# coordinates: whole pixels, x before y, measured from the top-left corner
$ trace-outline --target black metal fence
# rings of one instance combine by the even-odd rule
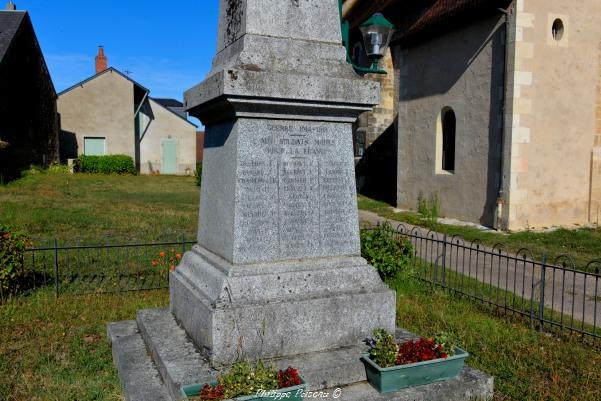
[[[24,258],[25,266],[30,275],[28,285],[30,289],[52,286],[57,296],[63,293],[77,294],[110,293],[168,288],[169,272],[172,266],[176,265],[180,257],[197,241],[188,241],[183,238],[178,241],[147,243],[114,244],[108,243],[92,245],[87,244],[63,245],[56,240],[50,245],[27,249]]]
[[[515,253],[509,252],[502,243],[489,248],[477,240],[467,244],[460,236],[449,236],[415,227],[410,229],[402,224],[396,228],[396,234],[405,236],[413,245],[415,253],[412,269],[419,279],[503,311],[528,319],[531,326],[543,331],[550,330],[581,336],[583,340],[595,342],[601,337],[601,260],[591,261],[584,269],[577,269],[574,261],[569,255],[561,255],[549,261],[545,255],[541,261],[537,261],[530,250],[524,248]]]
[[[490,247],[477,240],[467,244],[459,235],[452,237],[415,227],[410,229],[400,223],[395,234],[405,236],[413,245],[416,258],[412,258],[412,269],[419,279],[503,311],[528,319],[533,328],[571,333],[594,342],[601,338],[601,260],[591,261],[584,269],[577,269],[574,260],[566,254],[549,260],[545,256],[539,262],[527,248],[511,253],[501,244]],[[170,267],[177,264],[179,258],[197,242],[183,239],[176,241],[146,243],[81,245],[62,245],[57,241],[47,246],[31,248],[26,251],[24,260],[27,271],[32,272],[30,287],[52,286],[57,296],[63,293],[80,294],[125,292],[168,288]]]

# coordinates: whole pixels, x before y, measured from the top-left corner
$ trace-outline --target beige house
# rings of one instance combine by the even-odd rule
[[[564,1],[560,0],[399,0],[371,1],[345,1],[344,13],[355,28],[373,12],[381,12],[398,27],[388,60],[390,75],[386,78],[371,78],[393,80],[393,85],[384,85],[382,105],[366,118],[356,132],[370,134],[364,141],[368,149],[386,129],[395,131],[396,165],[396,204],[402,208],[416,208],[419,198],[438,197],[442,215],[504,229],[515,230],[563,225],[599,224],[601,214],[601,0]]]
[[[139,171],[144,174],[167,174],[190,175],[194,173],[196,162],[196,126],[188,121],[181,102],[173,99],[157,99],[149,97],[149,90],[114,68],[107,68],[104,53],[101,48],[96,60],[97,74],[59,93],[57,103],[61,126],[61,159],[74,158],[82,154],[93,155],[126,154],[133,158]]]

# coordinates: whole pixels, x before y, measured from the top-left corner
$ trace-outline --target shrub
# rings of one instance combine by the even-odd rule
[[[202,163],[197,163],[195,173],[196,186],[201,186],[202,178]]]
[[[440,201],[437,195],[432,196],[429,200],[424,198],[420,195],[418,198],[418,211],[421,216],[425,220],[430,223],[436,223],[438,219],[439,215],[440,207]]]
[[[59,174],[68,174],[70,173],[69,166],[57,163],[53,163],[47,168],[48,173]]]
[[[265,366],[260,360],[255,366],[245,362],[237,363],[233,365],[228,373],[218,378],[218,383],[222,385],[224,389],[224,395],[226,399],[253,394],[260,389],[278,389],[277,372],[269,366]]]
[[[42,167],[37,165],[32,165],[26,170],[21,171],[21,178],[22,178],[33,175],[38,175],[45,174],[46,170]]]
[[[389,334],[383,329],[375,329],[373,332],[373,337],[366,340],[366,344],[370,347],[369,351],[370,359],[374,361],[379,367],[386,368],[394,366],[397,358],[398,349],[393,335]]]
[[[285,370],[276,371],[273,367],[264,365],[260,360],[253,365],[247,362],[237,362],[224,374],[218,377],[216,385],[206,384],[202,387],[200,394],[200,401],[232,399],[241,396],[247,396],[255,394],[261,390],[266,391],[295,386],[301,384],[301,379],[297,370],[291,367]]]
[[[81,155],[77,165],[77,171],[84,173],[107,174],[136,174],[136,170],[134,162],[130,156],[124,155],[117,155],[95,156]]]
[[[389,223],[385,223],[373,229],[361,229],[361,254],[370,264],[376,268],[382,278],[388,278],[393,277],[403,270],[402,269],[409,265],[413,257],[413,247],[408,238],[395,232]]]
[[[14,231],[11,227],[0,224],[0,295],[5,296],[9,294],[15,294],[19,291],[20,287],[24,280],[25,276],[25,269],[23,261],[24,251],[31,243],[29,237],[25,234],[20,232]]]
[[[443,333],[437,334],[437,336],[432,338],[421,338],[407,341],[397,344],[393,335],[388,333],[383,329],[375,329],[373,332],[373,337],[365,340],[369,348],[369,356],[372,361],[376,363],[379,367],[384,368],[395,366],[446,358],[455,355],[456,348],[450,335]]]

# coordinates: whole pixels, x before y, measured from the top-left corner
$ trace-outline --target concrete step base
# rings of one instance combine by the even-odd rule
[[[202,351],[197,348],[178,324],[168,309],[139,310],[136,321],[113,323],[109,326],[109,337],[113,344],[113,356],[126,393],[126,399],[131,401],[178,400],[181,387],[185,385],[210,382],[218,376],[219,372],[210,366]],[[276,369],[284,369],[291,365],[299,369],[309,385],[309,391],[322,391],[330,394],[328,398],[348,401],[456,401],[491,400],[493,395],[493,378],[467,366],[457,378],[448,381],[406,389],[391,394],[381,395],[367,383],[365,369],[359,358],[366,351],[365,344],[324,352],[311,353],[266,361],[273,364]],[[416,337],[410,333],[398,328],[396,335],[398,341]],[[315,399],[308,394],[306,399]]]
[[[139,310],[136,319],[138,328],[144,340],[153,360],[173,399],[179,399],[180,390],[183,385],[210,382],[216,379],[218,372],[212,369],[196,347],[190,340],[183,329],[181,329],[168,309]]]
[[[126,401],[170,401],[174,400],[170,395],[148,353],[144,342],[139,332],[135,321],[125,321],[108,324],[108,338],[112,345],[113,362],[118,370]]]
[[[493,378],[473,369],[466,367],[458,377],[452,380],[404,389],[397,392],[386,394],[380,394],[366,382],[358,383],[349,386],[343,387],[338,390],[341,397],[335,399],[341,401],[482,401],[493,400]],[[328,389],[329,396],[325,399],[334,399],[334,393],[337,389]]]

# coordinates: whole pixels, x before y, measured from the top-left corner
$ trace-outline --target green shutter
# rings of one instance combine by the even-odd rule
[[[177,174],[177,161],[176,140],[162,140],[162,174]]]
[[[105,155],[105,148],[106,150],[105,143],[105,138],[84,138],[84,155],[100,156]]]

